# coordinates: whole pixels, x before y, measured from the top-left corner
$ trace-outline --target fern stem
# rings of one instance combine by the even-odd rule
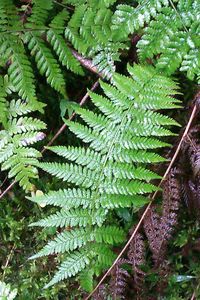
[[[93,290],[85,299],[86,300],[90,299],[91,297],[94,293],[99,287],[105,279],[110,273],[113,268],[117,263],[126,250],[138,231],[151,206],[156,196],[157,196],[158,190],[152,195],[151,201],[146,208],[132,234],[128,241],[115,260],[112,265],[104,275],[97,285]],[[200,93],[199,91],[195,97],[196,103],[194,106],[192,111],[188,122],[180,141],[170,163],[161,180],[158,186],[159,188],[165,180],[174,163],[176,160],[181,148],[183,142],[189,131],[191,125],[197,112],[199,107],[198,107],[200,99]]]

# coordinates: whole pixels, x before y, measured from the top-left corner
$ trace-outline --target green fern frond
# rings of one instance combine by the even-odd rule
[[[12,0],[1,0],[0,5],[0,22],[1,26],[0,31],[6,31],[6,30],[8,27],[13,28],[18,28],[20,24],[19,18],[17,14],[17,9]]]
[[[112,20],[113,12],[109,7],[114,1],[97,1],[95,2],[90,0],[88,4],[83,4],[75,8],[75,12],[69,22],[67,27],[65,31],[65,36],[72,44],[75,49],[80,53],[87,56],[93,58],[93,63],[98,69],[105,77],[110,78],[115,70],[115,62],[119,60],[120,53],[119,50],[127,48],[127,47],[123,40],[119,38],[119,33],[111,29]]]
[[[72,188],[56,191],[52,191],[39,197],[35,196],[29,199],[41,205],[49,204],[60,207],[61,210],[46,218],[32,224],[34,226],[51,227],[49,226],[64,227],[70,226],[69,230],[58,234],[55,240],[51,241],[37,254],[33,258],[56,253],[67,253],[67,263],[63,263],[48,286],[73,275],[85,269],[85,253],[87,253],[87,264],[97,275],[112,263],[115,256],[111,249],[112,245],[123,241],[123,232],[109,224],[111,213],[115,208],[123,207],[130,207],[137,210],[149,201],[146,195],[158,189],[149,181],[160,177],[147,168],[147,163],[161,162],[166,160],[152,150],[169,145],[159,140],[159,137],[173,134],[168,127],[177,126],[177,122],[159,113],[155,112],[155,108],[168,109],[176,105],[176,99],[170,95],[177,93],[177,85],[172,80],[159,74],[154,68],[134,65],[134,67],[128,66],[129,77],[114,74],[112,78],[112,86],[101,82],[102,87],[107,97],[90,92],[91,99],[97,110],[93,112],[73,105],[74,110],[87,125],[69,121],[65,121],[71,131],[77,135],[83,141],[87,143],[87,147],[50,147],[49,149],[68,160],[68,163],[38,163],[39,167],[62,180],[72,184]],[[82,250],[83,265],[79,265],[76,270],[68,271],[68,262],[74,261],[74,256],[79,255]]]
[[[122,229],[114,226],[102,226],[93,230],[92,228],[88,228],[84,229],[82,228],[71,231],[65,231],[57,235],[57,236],[54,240],[49,242],[38,254],[34,255],[31,259],[34,259],[39,257],[46,256],[51,254],[62,253],[75,250],[75,249],[80,248],[84,246],[89,242],[93,242],[110,244],[119,243],[123,242],[125,235]]]
[[[0,123],[2,123],[4,127],[6,127],[8,115],[8,106],[6,98],[6,90],[3,77],[1,75],[0,78]]]
[[[34,0],[32,1],[33,5],[31,15],[28,19],[28,21],[26,25],[28,27],[32,27],[30,28],[34,27],[32,26],[37,27],[37,25],[40,29],[41,25],[44,26],[47,20],[49,15],[49,11],[53,8],[53,1],[51,0],[46,1],[40,0]]]
[[[8,119],[5,126],[6,130],[0,130],[0,155],[1,153],[0,161],[2,170],[8,170],[8,177],[13,178],[26,190],[31,190],[32,188],[31,179],[37,178],[38,174],[36,166],[38,162],[38,158],[42,155],[40,152],[33,148],[28,146],[34,143],[43,139],[45,135],[40,131],[46,128],[45,123],[35,118],[25,116],[25,115],[38,109],[32,104],[26,103],[20,100],[12,100],[9,105],[7,110],[8,114]]]
[[[65,81],[60,69],[58,65],[56,60],[47,46],[41,37],[36,34],[32,33],[26,33],[26,42],[28,45],[29,50],[31,51],[31,55],[34,56],[39,71],[40,71],[41,75],[46,75],[47,81],[49,84],[59,92],[63,94],[65,94]]]
[[[113,19],[113,27],[119,29],[117,28],[121,28],[122,36],[126,36],[130,33],[132,33],[142,27],[151,20],[151,17],[155,17],[159,11],[161,11],[163,7],[167,6],[171,3],[167,0],[142,0],[136,8],[133,7],[128,5],[118,5],[117,9],[115,12]]]
[[[84,74],[79,62],[75,59],[71,52],[69,48],[67,47],[66,42],[61,35],[58,34],[52,29],[47,32],[47,40],[52,46],[59,59],[63,66],[65,66],[72,71],[77,74],[83,75]]]
[[[5,300],[12,300],[16,298],[17,294],[17,289],[15,289],[11,290],[11,288],[10,284],[7,284],[1,281],[0,282],[0,299]]]
[[[139,57],[141,63],[145,63],[147,59],[151,59],[152,63],[160,70],[166,74],[171,76],[178,68],[181,71],[186,71],[188,78],[192,80],[196,77],[199,78],[199,69],[200,61],[199,54],[200,50],[199,37],[200,32],[199,21],[197,21],[200,11],[200,7],[198,1],[173,1],[163,0],[165,1],[151,0],[147,1],[141,1],[138,7],[134,8],[127,5],[119,5],[115,13],[113,20],[113,28],[116,29],[123,27],[122,31],[126,37],[137,30],[144,28],[144,33],[141,39],[137,44]],[[148,25],[144,26],[146,22]]]
[[[51,281],[44,287],[47,288],[66,278],[74,276],[79,272],[85,268],[90,262],[89,258],[87,257],[89,256],[85,249],[81,249],[80,251],[73,251],[75,252],[66,258],[66,259],[61,265],[58,270],[58,271]]]
[[[19,39],[10,38],[6,40],[7,46],[7,50],[8,52],[9,50],[11,63],[8,69],[8,74],[12,85],[14,89],[14,91],[18,92],[19,96],[23,99],[27,100],[31,102],[35,101],[36,99],[34,80],[33,70],[32,70],[30,61],[29,61],[27,56],[26,56],[24,47],[22,43]]]
[[[82,75],[83,75],[83,71],[78,60],[75,59],[67,45],[66,41],[65,40],[62,35],[62,34],[64,30],[59,28],[63,28],[65,27],[65,23],[67,22],[69,18],[69,14],[66,10],[62,10],[59,14],[57,14],[50,24],[51,29],[47,31],[47,41],[50,43],[58,57],[61,64],[69,69],[75,73]]]
[[[180,70],[182,71],[186,71],[187,73],[187,75],[190,80],[194,80],[194,79],[197,75],[197,82],[200,83],[200,53],[199,49],[192,49],[188,52],[189,53],[184,55]],[[200,48],[200,45],[199,46]]]
[[[93,289],[93,282],[94,270],[92,269],[87,270],[87,269],[80,272],[79,278],[81,287],[83,287],[81,288],[87,292],[91,292]]]

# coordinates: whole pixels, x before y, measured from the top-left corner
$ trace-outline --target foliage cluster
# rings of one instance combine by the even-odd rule
[[[82,299],[88,292],[92,292],[100,277],[113,263],[129,236],[137,229],[127,248],[127,252],[115,262],[105,281],[93,295],[94,299],[155,299],[184,299],[192,294],[200,275],[198,264],[200,207],[199,200],[199,122],[194,118],[199,111],[200,55],[200,4],[198,0],[141,0],[137,1],[97,0],[0,0],[0,143],[1,189],[5,198],[0,195],[2,244],[0,257],[2,265],[0,292],[7,299],[65,299],[66,295],[72,299]],[[183,141],[178,137],[187,121],[188,106],[194,108]],[[164,172],[177,149],[179,157],[163,178]],[[97,78],[101,77],[99,91],[86,91]],[[140,228],[136,227],[146,206],[149,207]],[[4,188],[11,178],[13,191]],[[59,136],[57,145],[51,146],[53,140]],[[91,100],[84,108],[86,97]],[[63,126],[54,137],[58,126]],[[81,103],[75,103],[83,95]],[[48,144],[50,135],[54,139]],[[13,291],[5,282],[12,285]],[[15,188],[19,184],[21,191]],[[66,133],[61,135],[66,127]]]

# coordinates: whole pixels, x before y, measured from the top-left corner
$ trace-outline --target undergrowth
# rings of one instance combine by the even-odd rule
[[[200,274],[199,263],[199,220],[200,210],[199,193],[200,147],[198,118],[200,98],[199,90],[200,44],[200,4],[198,0],[143,0],[139,1],[95,0],[0,0],[0,183],[1,261],[0,296],[9,299],[145,299],[198,299]]]

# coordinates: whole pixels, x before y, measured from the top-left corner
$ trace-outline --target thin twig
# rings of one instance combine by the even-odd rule
[[[52,145],[52,144],[65,129],[68,126],[65,124],[64,123],[54,136],[44,148],[43,148],[41,152],[42,154],[48,149],[45,147],[48,147]],[[83,106],[89,97],[89,93],[87,92],[78,105]],[[97,88],[99,84],[99,80],[97,80],[93,85],[90,90],[93,91]],[[69,120],[72,120],[76,114],[74,111],[69,118]]]
[[[200,285],[200,284],[198,284],[195,290],[192,295],[191,299],[189,300],[193,300],[197,299],[197,295],[196,292],[198,292]]]
[[[2,267],[3,269],[2,281],[4,281],[6,271],[6,267],[7,268],[12,256],[14,250],[16,246],[15,247],[15,243],[12,247],[10,252],[7,258],[4,266]]]
[[[191,300],[195,300],[196,296],[195,290],[192,296],[191,299]]]
[[[184,28],[187,33],[189,32],[181,16],[181,15],[177,10],[174,4],[171,0],[169,0],[170,3],[175,12],[178,16],[181,21]]]
[[[47,147],[51,145],[65,129],[67,127],[66,124],[63,124],[59,130],[56,133],[47,145],[43,148],[41,152],[42,154],[47,151]],[[12,188],[17,182],[15,179],[0,195],[0,199],[2,199]],[[79,104],[81,106],[83,106],[89,97],[89,93],[87,92],[83,98],[81,100]],[[99,84],[99,80],[97,80],[93,85],[90,90],[93,91],[97,88]],[[71,116],[70,115],[69,120],[72,120],[76,114],[73,112]]]
[[[2,199],[12,188],[16,183],[18,181],[14,180],[6,189],[6,190],[3,191],[0,195],[0,199]]]
[[[74,11],[74,8],[69,6],[70,5],[65,5],[55,0],[53,0],[54,3],[63,7],[72,11]]]
[[[79,54],[76,50],[72,49],[71,50],[71,51],[74,57],[80,62],[82,66],[86,67],[87,69],[101,77],[104,77],[103,73],[100,73],[97,68],[90,59],[86,58]]]
[[[86,300],[90,299],[91,297],[94,293],[99,287],[110,273],[113,268],[127,249],[129,245],[132,241],[140,227],[150,208],[154,199],[157,196],[158,190],[152,195],[151,201],[146,208],[139,221],[136,227],[128,241],[111,266],[93,290],[85,299]],[[183,142],[186,136],[187,135],[193,120],[196,114],[197,110],[197,104],[195,104],[184,132],[176,150],[168,167],[159,184],[158,187],[160,187],[165,180],[179,153]],[[199,97],[200,99],[200,94]]]

